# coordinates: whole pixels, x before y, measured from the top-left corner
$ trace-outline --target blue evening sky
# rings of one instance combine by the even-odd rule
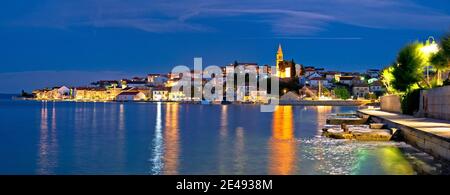
[[[439,37],[450,29],[450,3],[446,0],[413,1],[409,0],[187,0],[183,1],[153,0],[17,0],[1,2],[0,13],[0,92],[14,92],[59,84],[72,85],[82,85],[94,80],[105,79],[118,79],[129,76],[144,76],[148,73],[169,72],[174,65],[193,65],[193,57],[203,57],[204,65],[224,65],[234,61],[251,62],[274,65],[278,42],[282,44],[285,57],[305,65],[322,67],[330,70],[351,71],[363,71],[369,68],[381,68],[393,61],[398,50],[407,43],[416,40],[424,40],[429,36]]]

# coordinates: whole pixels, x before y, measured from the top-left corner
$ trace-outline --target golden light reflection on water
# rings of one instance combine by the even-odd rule
[[[318,129],[321,133],[321,128],[326,124],[326,120],[329,113],[330,114],[332,111],[332,106],[316,106],[317,112],[316,122],[319,128]]]
[[[38,174],[51,174],[56,170],[54,170],[57,166],[58,143],[56,131],[56,109],[54,104],[52,107],[51,116],[50,121],[51,119],[51,126],[49,130],[48,117],[48,107],[47,102],[43,102],[41,106],[40,117],[40,136],[39,140],[38,163],[38,171],[37,169]]]
[[[156,175],[161,173],[164,165],[162,160],[164,152],[162,129],[162,103],[158,101],[157,106],[156,122],[155,127],[155,136],[153,141],[153,145],[152,160],[151,158],[152,164],[152,174]]]
[[[117,159],[120,166],[122,168],[126,166],[126,160],[127,152],[126,143],[127,139],[126,134],[126,130],[127,130],[125,125],[126,123],[126,114],[125,105],[121,103],[119,106],[119,113],[118,117],[119,117],[118,121],[117,140]]]
[[[293,174],[296,170],[296,144],[294,132],[294,126],[292,106],[278,106],[273,114],[272,131],[272,138],[269,143],[269,174],[276,175],[286,175]]]
[[[321,130],[326,124],[327,115],[331,113],[333,107],[331,106],[316,106],[312,108],[315,108],[317,112],[315,112],[316,116],[317,132],[318,136],[322,134],[322,130]],[[317,156],[319,156],[319,159],[321,160],[317,160],[314,165],[315,170],[316,169],[319,169],[320,167],[325,165],[324,158],[324,150],[323,152],[324,147],[320,143],[319,146],[314,149]]]
[[[358,151],[358,158],[353,171],[352,174],[358,174],[356,175],[365,174],[374,174],[370,172],[364,172],[371,169],[366,167],[380,167],[381,169],[377,174],[402,175],[411,175],[416,173],[410,163],[406,160],[403,154],[399,148],[392,146],[386,146],[384,147],[376,148],[371,150],[363,149]]]
[[[220,137],[223,138],[227,137],[228,131],[228,115],[227,111],[228,107],[227,105],[223,105],[222,107],[221,105],[221,112],[220,129]]]
[[[238,127],[237,129],[236,127],[235,149],[235,153],[234,151],[235,159],[234,166],[235,174],[243,174],[245,169],[245,155],[244,128],[242,127]]]
[[[228,106],[226,105],[222,105],[221,108],[221,116],[219,133],[220,137],[219,138],[218,157],[218,166],[219,174],[225,174],[227,169],[225,161],[226,157],[227,145],[226,143],[228,135]]]
[[[164,140],[165,145],[164,164],[164,174],[175,175],[173,174],[178,174],[179,152],[180,154],[179,147],[179,135],[178,116],[179,104],[173,103],[175,104],[166,104],[165,128],[164,135],[165,135]]]
[[[404,175],[409,175],[414,174],[414,171],[412,167],[409,163],[404,157],[401,151],[396,147],[385,147],[377,150],[377,155],[380,157],[379,160],[382,167],[386,173],[397,175],[399,174]]]

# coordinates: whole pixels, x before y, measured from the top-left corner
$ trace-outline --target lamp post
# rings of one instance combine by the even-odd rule
[[[430,57],[433,54],[437,53],[439,50],[438,46],[433,36],[429,36],[426,42],[425,41],[425,45],[421,48],[421,52],[422,52],[426,55],[427,59],[428,62]],[[427,82],[429,85],[429,70],[430,64],[427,62],[426,70]]]

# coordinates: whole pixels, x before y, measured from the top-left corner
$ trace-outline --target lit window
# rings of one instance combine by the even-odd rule
[[[291,72],[290,68],[286,68],[285,71],[285,77],[288,78],[289,78],[291,73],[290,70]]]

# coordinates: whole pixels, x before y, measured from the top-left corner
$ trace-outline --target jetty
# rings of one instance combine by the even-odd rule
[[[322,130],[324,136],[336,139],[350,139],[362,141],[387,141],[391,140],[395,132],[393,129],[385,129],[386,125],[382,123],[374,123],[369,120],[369,115],[359,115],[355,113],[337,113],[329,115],[326,121],[327,125],[326,124]]]
[[[399,131],[399,135],[405,142],[414,146],[436,157],[441,158],[446,160],[450,160],[450,121],[427,118],[420,118],[401,114],[382,111],[378,109],[364,109],[357,112],[358,116],[368,116],[370,121],[386,124],[387,128],[398,129]]]

